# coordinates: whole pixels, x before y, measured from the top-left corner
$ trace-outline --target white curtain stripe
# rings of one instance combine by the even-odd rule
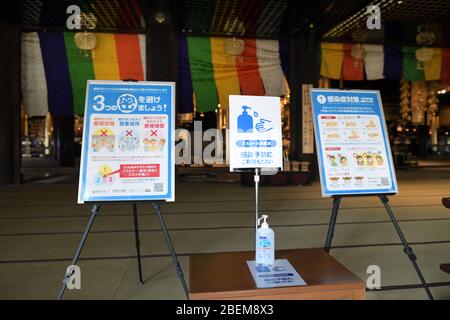
[[[281,62],[279,52],[279,44],[277,40],[270,40],[256,39],[257,54],[257,58],[259,70],[264,86],[266,96],[281,96],[287,93],[284,81],[284,75],[281,66]]]
[[[364,50],[365,48],[366,54],[364,60],[365,71],[367,80],[376,80],[384,78],[383,72],[384,68],[384,52],[383,45],[364,45]]]

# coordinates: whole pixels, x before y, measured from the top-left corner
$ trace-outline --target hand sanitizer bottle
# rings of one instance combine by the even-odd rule
[[[267,222],[268,215],[262,215],[262,217],[258,219],[258,226],[260,225],[260,221],[264,220],[260,228],[257,229],[256,234],[256,264],[268,265],[273,266],[275,258],[275,241],[274,232],[269,226]]]
[[[238,132],[241,133],[252,133],[253,131],[253,118],[248,114],[247,110],[252,108],[246,106],[242,106],[242,114],[238,116],[237,122],[238,126]]]

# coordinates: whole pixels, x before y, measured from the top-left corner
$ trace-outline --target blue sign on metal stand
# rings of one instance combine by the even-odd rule
[[[134,82],[112,81],[88,81],[86,97],[85,118],[80,173],[78,202],[127,201],[150,201],[155,200],[174,201],[174,124],[175,84],[171,82]]]
[[[359,90],[311,89],[311,97],[314,120],[316,143],[323,196],[367,194],[390,194],[397,193],[398,189],[382,105],[379,91]]]

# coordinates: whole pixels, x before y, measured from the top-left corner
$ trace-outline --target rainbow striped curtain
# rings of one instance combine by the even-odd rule
[[[430,48],[433,52],[431,59],[422,63],[417,60],[416,53],[420,48],[416,47],[396,45],[372,45],[364,44],[365,51],[364,64],[366,75],[366,80],[377,80],[385,77],[389,79],[399,80],[403,77],[408,81],[431,81],[440,80],[445,83],[449,83],[450,66],[450,62],[448,50],[444,48]],[[327,78],[336,79],[341,79],[341,75],[344,80],[364,80],[364,78],[360,73],[356,74],[354,63],[350,53],[352,44],[330,43],[321,43],[321,66],[320,75]]]
[[[229,95],[261,95],[282,96],[290,93],[284,70],[287,70],[287,56],[286,43],[275,40],[245,39],[243,51],[240,55],[232,56],[225,51],[226,38],[206,37],[188,37],[180,36],[179,41],[179,81],[182,91],[179,102],[179,113],[189,113],[194,111],[193,104],[197,112],[206,112],[216,110],[219,104],[225,108],[228,107]],[[194,98],[196,103],[191,103]],[[192,86],[188,85],[192,82]]]
[[[92,51],[77,49],[74,40],[75,33],[67,32],[22,33],[22,91],[25,109],[32,116],[43,116],[50,112],[54,115],[83,115],[87,80],[123,80],[128,79],[145,80],[146,61],[145,56],[145,35],[127,34],[95,33],[97,40],[97,45]]]

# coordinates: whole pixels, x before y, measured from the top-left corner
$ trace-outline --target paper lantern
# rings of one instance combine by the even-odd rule
[[[97,39],[94,33],[88,32],[80,32],[75,34],[74,39],[74,40],[76,47],[82,50],[91,50],[95,48],[97,44]]]
[[[410,105],[410,98],[409,100],[410,94],[410,87],[409,82],[403,79],[402,79],[400,83],[400,112],[403,120],[408,121],[410,120],[410,110],[411,112]]]
[[[427,87],[425,81],[413,81],[411,84],[411,109],[412,115],[411,119],[413,124],[424,124],[425,120],[425,113],[427,106],[426,101],[426,97]]]

